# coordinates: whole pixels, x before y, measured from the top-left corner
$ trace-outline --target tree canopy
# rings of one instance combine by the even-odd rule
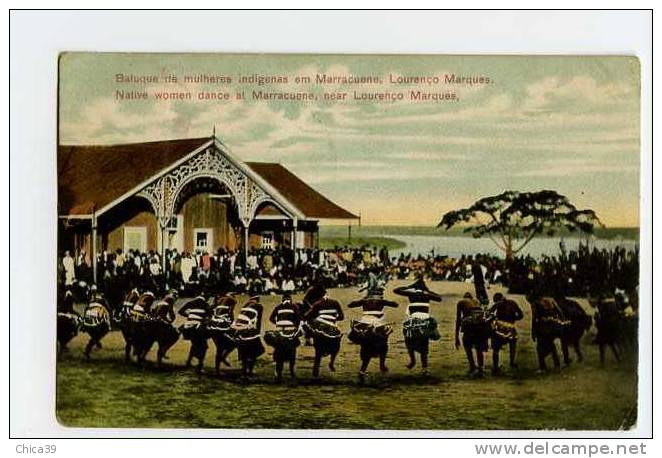
[[[472,234],[476,238],[487,236],[510,258],[521,250],[538,234],[554,235],[560,230],[577,231],[590,234],[596,225],[603,226],[594,211],[589,209],[578,210],[567,197],[551,190],[543,190],[535,192],[506,191],[498,195],[481,198],[469,207],[445,213],[437,227],[443,227],[447,230],[456,225],[466,225],[464,232]]]

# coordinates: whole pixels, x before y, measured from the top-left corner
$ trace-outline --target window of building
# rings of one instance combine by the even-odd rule
[[[173,217],[169,222],[167,230],[167,242],[166,247],[170,249],[176,249],[180,252],[183,251],[184,245],[183,214],[178,214]]]
[[[141,252],[147,252],[147,227],[130,227],[124,226],[124,252],[128,252],[130,250],[137,250]]]
[[[262,240],[261,247],[264,249],[273,249],[274,247],[274,233],[272,232],[262,232]]]
[[[169,219],[166,225],[167,229],[174,231],[178,230],[181,226],[181,221],[183,217],[183,215],[175,215]]]
[[[307,233],[304,231],[297,231],[296,246],[297,249],[302,249],[306,247],[305,239]]]
[[[213,230],[205,228],[194,228],[193,241],[194,249],[195,251],[212,253],[213,249]]]

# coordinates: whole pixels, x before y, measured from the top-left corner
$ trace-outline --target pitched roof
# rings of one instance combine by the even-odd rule
[[[274,163],[249,162],[245,163],[272,186],[286,199],[304,214],[307,218],[334,219],[358,219],[358,217],[339,206],[318,192],[280,164]]]
[[[58,170],[58,215],[87,215],[109,204],[211,140],[209,137],[198,138],[103,146],[99,145],[59,145],[58,150],[57,164]],[[302,181],[280,164],[254,162],[245,164],[260,176],[308,218],[353,219],[358,218],[329,200]]]
[[[93,208],[97,210],[112,202],[138,185],[174,163],[210,140],[208,137],[201,138],[103,146],[97,145],[86,146],[80,145],[59,145],[57,163],[58,169],[58,214],[63,215],[76,215],[92,213]]]

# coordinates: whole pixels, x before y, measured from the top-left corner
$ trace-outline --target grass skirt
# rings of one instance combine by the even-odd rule
[[[403,334],[406,340],[410,340],[415,341],[421,339],[439,340],[441,336],[438,330],[438,325],[436,320],[431,317],[425,319],[410,317],[403,322]]]

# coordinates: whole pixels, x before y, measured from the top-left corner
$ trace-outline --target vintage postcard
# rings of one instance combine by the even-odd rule
[[[158,54],[65,52],[59,55],[57,170],[57,367],[56,416],[62,425],[79,427],[382,430],[629,430],[638,424],[639,275],[640,65],[632,56]]]

